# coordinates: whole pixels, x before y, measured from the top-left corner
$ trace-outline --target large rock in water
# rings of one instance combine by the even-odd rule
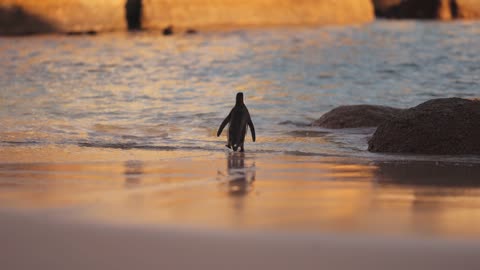
[[[376,15],[380,17],[404,19],[438,19],[442,20],[459,19],[480,19],[480,0],[373,0]]]
[[[401,109],[383,106],[365,105],[351,105],[349,106],[341,106],[334,109],[321,116],[320,118],[312,123],[313,126],[320,126],[320,127],[336,129],[345,128],[371,127],[375,127],[387,120],[390,119],[402,111]]]
[[[401,112],[393,118],[380,125],[369,142],[369,151],[376,152],[403,153],[432,154],[480,154],[480,101],[476,100],[469,100],[457,98],[447,98],[445,99],[436,99],[428,101],[410,109]]]
[[[200,28],[261,26],[276,25],[315,25],[338,24],[355,24],[369,22],[374,19],[373,5],[371,0],[248,0],[199,0],[179,1],[157,0],[143,0],[143,16],[142,25],[148,29],[164,29],[172,25],[176,28]]]
[[[126,23],[125,0],[98,0],[94,1],[90,0],[0,0],[0,34],[5,35],[17,35],[39,33],[62,32],[71,32],[75,33],[107,31],[126,29]]]

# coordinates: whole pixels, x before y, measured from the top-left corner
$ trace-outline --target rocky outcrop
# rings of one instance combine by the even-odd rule
[[[56,26],[51,22],[45,18],[31,13],[18,6],[2,6],[0,3],[0,35],[22,35],[36,33],[49,33],[57,31]]]
[[[375,14],[379,17],[406,19],[438,19],[442,20],[459,19],[480,19],[480,1],[476,0],[394,0],[373,0],[375,8]]]
[[[129,31],[130,30],[139,30],[141,29],[142,9],[142,0],[127,0],[125,6],[126,18]]]
[[[403,153],[432,154],[480,154],[480,101],[476,101],[457,98],[447,98],[445,99],[436,99],[428,101],[417,106],[399,113],[394,117],[386,121],[379,126],[369,142],[369,151],[376,152]]]
[[[383,0],[375,0],[376,10],[377,16],[391,18],[399,18],[422,19],[437,19],[441,18],[448,19],[448,17],[451,12],[449,11],[450,7],[450,0],[405,0],[401,1]]]
[[[182,1],[160,0],[21,0],[2,0],[0,4],[0,34],[20,34],[62,32],[78,33],[147,28],[162,30],[170,26],[180,30],[185,29],[206,27],[235,27],[281,25],[295,25],[354,24],[368,22],[374,19],[372,0],[320,0],[316,1],[308,0],[197,0]]]
[[[276,25],[314,25],[337,24],[355,24],[368,22],[374,20],[373,5],[371,0],[319,0],[315,1],[309,0],[246,0],[242,1],[234,0],[200,0],[178,1],[154,0],[143,0],[143,17],[142,24],[145,28],[162,30],[171,25],[178,29],[185,29],[191,27],[200,28],[261,26]]]
[[[352,105],[350,106],[341,106],[334,109],[321,116],[320,118],[312,123],[313,126],[317,126],[334,129],[347,128],[370,127],[376,127],[385,121],[390,119],[403,110],[401,109],[383,106],[365,105]]]
[[[480,1],[478,0],[456,0],[452,12],[456,18],[463,19],[480,19]]]
[[[79,33],[107,31],[126,29],[126,23],[125,0],[99,0],[95,1],[87,0],[4,0],[0,2],[0,34],[15,35],[38,33],[63,32],[68,33]]]

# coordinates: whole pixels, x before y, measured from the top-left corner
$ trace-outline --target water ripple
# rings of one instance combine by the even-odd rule
[[[352,132],[326,132],[307,128],[310,122],[336,106],[363,103],[403,107],[410,107],[432,98],[455,96],[468,98],[479,97],[480,78],[478,46],[480,39],[478,34],[479,22],[461,23],[377,22],[359,27],[307,28],[284,29],[278,28],[201,33],[194,36],[176,36],[166,39],[154,33],[140,33],[136,35],[110,34],[78,37],[40,36],[21,38],[0,38],[0,116],[2,144],[52,143],[125,149],[140,148],[163,150],[189,148],[223,150],[225,137],[216,138],[216,129],[233,105],[235,92],[244,91],[247,104],[257,129],[258,142],[254,144],[247,140],[247,149],[251,151],[277,151],[290,153],[305,152],[317,155],[357,155],[365,152],[367,134]],[[13,133],[20,139],[10,138]]]

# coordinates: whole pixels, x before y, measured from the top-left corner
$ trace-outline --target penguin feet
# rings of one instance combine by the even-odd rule
[[[235,152],[240,148],[239,152],[244,152],[244,147],[243,145],[239,145],[235,144],[234,145],[226,144],[225,146],[230,149],[231,149]]]

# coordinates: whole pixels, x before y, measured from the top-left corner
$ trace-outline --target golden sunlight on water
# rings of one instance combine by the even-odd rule
[[[477,167],[457,168],[453,165],[423,164],[375,163],[367,164],[341,158],[300,157],[287,155],[210,153],[190,151],[161,151],[102,149],[83,147],[53,147],[5,147],[0,158],[0,202],[5,207],[16,209],[41,209],[67,216],[101,222],[170,225],[235,229],[265,229],[303,231],[345,231],[379,233],[419,234],[464,237],[478,237],[480,233],[480,214],[477,210],[480,206],[480,190],[474,180],[480,171]],[[456,175],[456,184],[449,186],[443,180],[449,178],[448,171]]]

